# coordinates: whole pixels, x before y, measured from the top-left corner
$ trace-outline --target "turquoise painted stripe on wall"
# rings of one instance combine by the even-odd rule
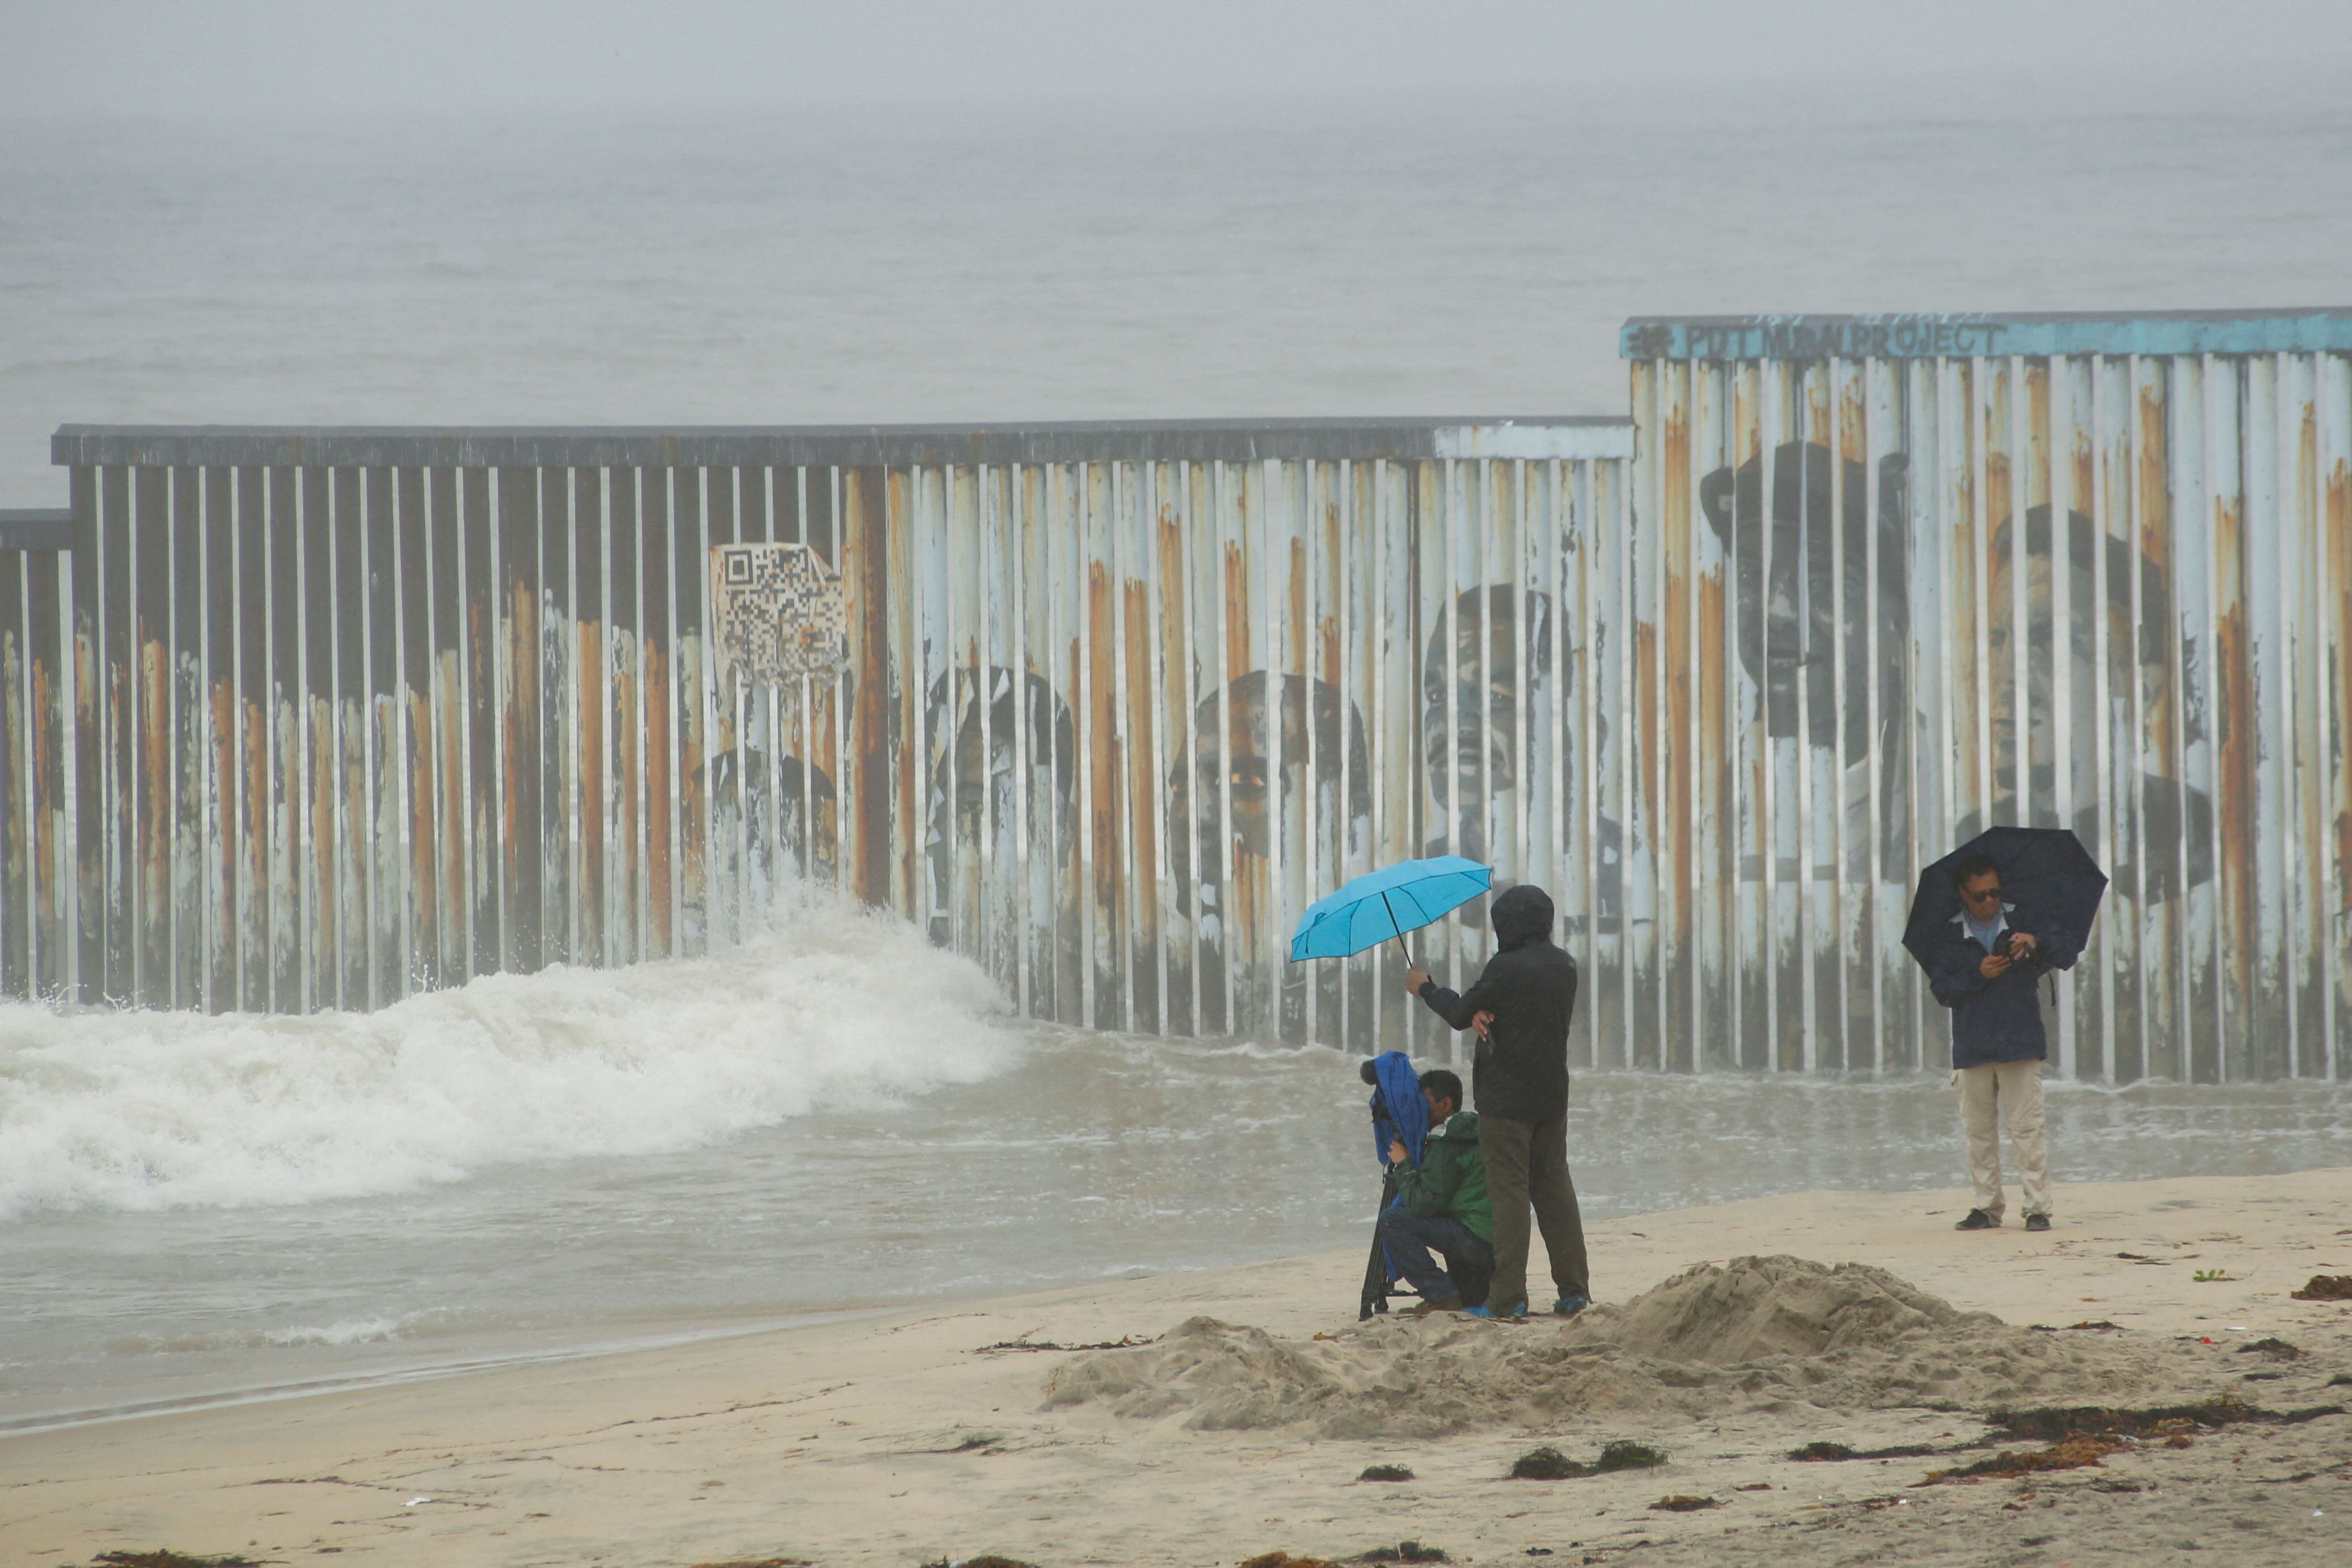
[[[1628,360],[1699,360],[1963,357],[1981,355],[2156,355],[2352,351],[2352,307],[2295,310],[2116,313],[1806,315],[1632,318],[1621,331],[1621,355]]]

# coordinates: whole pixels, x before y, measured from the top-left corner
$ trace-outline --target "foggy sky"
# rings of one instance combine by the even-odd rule
[[[1014,0],[954,5],[908,0],[0,0],[0,116],[248,116],[342,111],[429,115],[591,110],[675,113],[859,101],[1041,100],[1086,97],[1206,100],[1223,95],[1355,94],[1509,88],[1836,90],[1864,95],[1924,89],[1939,103],[2006,86],[2230,94],[2248,79],[2321,80],[2352,62],[2352,6],[2344,0],[1810,0],[1806,3],[1484,0]]]

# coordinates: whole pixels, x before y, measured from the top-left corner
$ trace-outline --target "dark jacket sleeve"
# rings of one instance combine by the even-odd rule
[[[1479,979],[1465,992],[1458,993],[1437,984],[1433,979],[1424,982],[1418,994],[1423,1001],[1455,1031],[1468,1030],[1476,1012],[1493,1009],[1492,989],[1496,959],[1490,958]]]
[[[1937,961],[1929,969],[1930,990],[1936,1000],[1948,1009],[1957,1009],[1979,998],[1990,984],[1978,968],[1984,953],[1974,942],[1963,937],[1945,942],[1936,949]]]
[[[2035,938],[2034,960],[2039,969],[2072,969],[2080,956],[2080,948],[2064,934],[2053,934],[2046,925],[2036,925],[2025,927]]]

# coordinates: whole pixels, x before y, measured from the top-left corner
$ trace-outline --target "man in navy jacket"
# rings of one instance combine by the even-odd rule
[[[1975,1204],[1956,1228],[1973,1231],[2000,1226],[2004,1209],[1999,1148],[1999,1123],[2006,1120],[2021,1169],[2021,1199],[2028,1231],[2049,1230],[2052,1210],[2041,1078],[2047,1045],[2036,983],[2044,972],[2072,967],[2079,954],[2062,933],[2036,926],[2031,913],[2003,899],[1999,869],[1990,855],[1975,855],[1962,862],[1955,873],[1963,909],[1938,936],[1927,966],[1935,999],[1952,1011],[1952,1056]]]

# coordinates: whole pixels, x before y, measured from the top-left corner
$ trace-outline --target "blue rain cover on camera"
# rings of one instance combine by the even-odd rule
[[[1385,1167],[1390,1142],[1402,1138],[1416,1165],[1421,1161],[1429,1127],[1428,1107],[1420,1092],[1419,1077],[1405,1052],[1389,1051],[1374,1058],[1372,1064],[1379,1084],[1372,1100],[1376,1157]]]
[[[1390,1143],[1402,1139],[1417,1166],[1422,1158],[1429,1128],[1428,1107],[1420,1091],[1419,1079],[1405,1052],[1389,1051],[1373,1058],[1372,1064],[1378,1085],[1370,1100],[1377,1161],[1386,1169]],[[1383,1245],[1384,1262],[1391,1283],[1404,1277],[1399,1260]],[[1392,1200],[1390,1207],[1402,1205],[1402,1197]]]

